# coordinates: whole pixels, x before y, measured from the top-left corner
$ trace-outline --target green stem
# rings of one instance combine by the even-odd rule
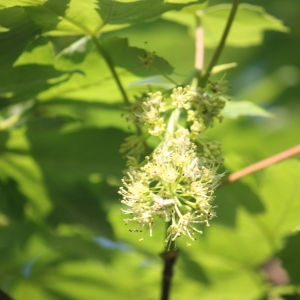
[[[110,57],[95,35],[91,35],[92,40],[94,43],[97,49],[106,62],[109,68],[116,83],[121,94],[126,105],[129,106],[131,105],[128,97],[123,86],[117,73],[116,72],[114,65]]]
[[[259,170],[263,169],[267,167],[283,160],[291,157],[295,155],[299,155],[300,153],[300,144],[299,144],[280,153],[263,160],[253,164],[245,168],[231,174],[224,180],[223,180],[222,184],[230,183],[238,180],[242,178]]]
[[[153,65],[151,67],[160,74],[164,77],[169,81],[175,85],[175,86],[179,86],[179,84],[174,80],[172,78],[165,74],[158,68]]]
[[[97,49],[106,62],[118,87],[121,94],[126,105],[130,108],[131,104],[128,97],[126,92],[123,86],[117,73],[116,73],[114,65],[110,57],[95,35],[91,35],[91,37]],[[142,131],[141,128],[136,125],[136,130],[138,134],[138,135],[142,135]],[[145,148],[148,149],[146,142],[145,143]]]
[[[209,78],[211,74],[211,72],[213,68],[217,63],[224,48],[226,40],[228,35],[237,11],[240,0],[234,0],[232,4],[232,6],[230,14],[228,18],[227,23],[225,27],[220,41],[218,46],[215,51],[208,66],[206,70],[203,74],[199,79],[200,86],[204,87],[206,85]]]
[[[167,130],[166,135],[173,135],[177,127],[178,122],[180,115],[180,111],[177,107],[172,113],[169,119],[167,126]]]

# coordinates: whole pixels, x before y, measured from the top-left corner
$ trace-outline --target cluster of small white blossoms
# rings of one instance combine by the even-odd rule
[[[130,231],[139,232],[145,230],[152,236],[156,217],[164,219],[169,225],[165,242],[167,249],[179,236],[186,236],[194,241],[194,232],[203,233],[196,225],[202,223],[209,227],[209,222],[215,215],[212,203],[214,196],[214,192],[220,181],[221,175],[216,173],[220,162],[216,158],[220,153],[220,143],[202,141],[199,136],[207,128],[213,125],[213,119],[218,116],[225,103],[223,96],[213,91],[191,91],[189,87],[179,87],[174,89],[169,99],[164,99],[160,92],[150,93],[140,99],[138,105],[133,108],[131,116],[127,118],[132,120],[138,125],[142,125],[147,129],[142,137],[132,136],[127,139],[120,149],[128,155],[128,160],[132,165],[123,180],[123,185],[118,192],[123,196],[121,202],[127,206],[122,212],[131,216],[123,221],[127,224],[132,221],[137,223],[136,227]],[[138,162],[144,139],[149,135],[158,136],[161,141],[155,150],[142,162]],[[182,127],[182,118],[185,119],[186,128]],[[174,124],[174,113],[177,117]]]

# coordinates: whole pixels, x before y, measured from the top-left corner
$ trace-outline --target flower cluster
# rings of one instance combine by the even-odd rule
[[[148,162],[138,170],[129,171],[123,181],[123,186],[119,191],[123,198],[122,203],[127,205],[129,208],[121,210],[125,213],[132,215],[131,219],[125,219],[125,222],[136,221],[138,225],[134,232],[144,227],[149,230],[151,236],[155,217],[161,217],[167,222],[171,222],[168,232],[168,236],[166,240],[167,245],[181,235],[186,235],[194,240],[193,235],[193,231],[201,232],[193,226],[196,223],[205,223],[208,227],[210,219],[214,216],[213,207],[211,203],[213,199],[213,192],[219,183],[220,175],[216,174],[216,166],[204,167],[196,152],[196,146],[189,138],[189,133],[187,129],[179,129],[174,133],[174,137],[170,137],[164,141],[154,152],[152,156],[148,158]]]
[[[223,96],[213,91],[193,91],[188,87],[179,87],[174,89],[169,99],[164,99],[160,92],[150,93],[140,99],[138,105],[134,107],[129,118],[137,124],[146,126],[148,135],[160,136],[160,142],[156,149],[140,163],[132,159],[132,155],[138,157],[137,153],[142,147],[137,136],[130,137],[122,147],[123,151],[128,153],[129,161],[133,163],[123,180],[123,185],[119,191],[122,197],[121,202],[127,206],[122,212],[130,216],[124,220],[126,224],[133,221],[138,224],[132,231],[149,231],[151,237],[156,218],[163,218],[169,225],[165,242],[167,249],[179,236],[186,236],[192,240],[195,232],[201,233],[196,224],[204,224],[209,227],[209,222],[215,215],[212,202],[214,198],[214,192],[220,181],[221,175],[216,173],[220,162],[215,157],[220,155],[220,144],[216,142],[208,142],[199,138],[200,134],[213,124],[214,117],[218,117],[224,103]],[[187,129],[181,126],[184,116]],[[166,114],[168,110],[172,113]]]
[[[158,136],[164,133],[166,125],[165,126],[164,120],[161,116],[165,109],[165,105],[164,100],[160,91],[155,93],[150,93],[145,96],[144,94],[141,98],[137,98],[138,104],[133,107],[131,116],[127,119],[134,121],[137,125],[147,126],[149,134],[156,136]]]
[[[224,108],[225,104],[225,99],[223,95],[217,88],[215,84],[211,83],[210,84],[207,89],[203,90],[195,91],[190,90],[189,85],[184,88],[180,87],[173,90],[171,97],[173,101],[172,104],[176,105],[179,108],[184,108],[187,112],[187,120],[190,125],[189,128],[191,132],[191,138],[195,139],[209,127],[212,127],[214,122],[214,118],[219,117],[220,112]]]

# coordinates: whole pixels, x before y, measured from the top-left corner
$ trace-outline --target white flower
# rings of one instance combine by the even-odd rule
[[[197,91],[192,91],[188,86],[175,88],[171,95],[171,103],[166,101],[160,92],[149,93],[140,99],[138,105],[134,107],[130,118],[139,126],[146,125],[147,132],[143,131],[141,137],[132,137],[127,140],[122,149],[129,154],[129,161],[134,164],[123,180],[123,186],[119,191],[122,197],[121,203],[128,206],[121,211],[129,217],[124,220],[126,224],[130,222],[137,223],[136,227],[130,231],[137,232],[145,230],[152,236],[156,218],[163,219],[170,224],[167,230],[166,245],[168,249],[178,237],[185,236],[194,241],[194,233],[203,233],[197,227],[200,223],[209,226],[209,221],[215,216],[213,203],[214,197],[214,192],[220,181],[221,175],[217,174],[217,169],[220,164],[216,157],[220,154],[220,143],[206,142],[200,135],[209,127],[213,125],[214,120],[224,105],[224,98],[220,93],[220,88],[216,94],[210,87]],[[144,146],[144,139],[150,135],[160,137],[160,143],[151,155],[147,156],[142,166],[138,163],[139,154]],[[167,110],[175,110],[169,114],[162,114]],[[187,128],[183,128],[180,124],[186,124]],[[169,118],[168,126],[164,121]],[[181,121],[185,116],[185,120]]]

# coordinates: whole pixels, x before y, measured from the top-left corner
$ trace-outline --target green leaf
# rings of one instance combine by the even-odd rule
[[[300,280],[300,273],[299,275],[300,263],[298,259],[297,259],[299,251],[300,251],[300,233],[299,231],[287,238],[285,246],[281,252],[279,253],[279,257],[281,258],[283,265],[283,266],[288,273],[289,275],[290,282],[293,284],[299,284]]]
[[[63,99],[57,99],[45,102],[39,105],[39,109],[41,113],[46,112],[48,117],[55,117],[60,116],[64,123],[66,127],[75,127],[79,128],[83,125],[91,127],[102,127],[100,128],[111,127],[118,128],[124,130],[128,130],[128,124],[122,114],[124,114],[124,109],[121,109],[125,106],[121,103],[111,104],[102,103],[98,101],[92,101],[84,99],[80,100],[68,98]]]
[[[174,83],[172,83],[164,77],[161,75],[155,75],[157,76],[152,76],[144,78],[140,80],[136,81],[133,82],[128,85],[130,87],[150,87],[148,86],[154,87],[158,89],[165,90],[170,90],[176,87]]]
[[[189,4],[193,2],[199,3],[199,1],[197,0],[165,0],[165,2],[174,3]]]
[[[114,100],[114,102],[120,101],[121,96],[119,91],[116,87],[116,83],[112,79],[111,74],[104,59],[94,47],[90,43],[89,39],[85,39],[79,41],[67,48],[61,53],[56,61],[55,68],[69,72],[73,70],[79,71],[74,73],[67,80],[47,89],[37,97],[42,100],[48,100],[56,98],[75,99],[89,101],[93,100],[98,102],[103,101],[110,101]]]
[[[168,11],[173,10],[179,10],[189,5],[193,5],[196,3],[194,0],[190,1],[173,1],[153,0],[135,1],[127,3],[117,2],[112,3],[110,0],[100,0],[100,7],[103,7],[100,12],[104,20],[108,19],[106,22],[110,24],[131,23],[129,24],[139,23],[157,18],[162,14]],[[196,1],[200,3],[204,1]]]
[[[227,46],[238,47],[245,47],[257,45],[262,43],[264,31],[269,30],[273,30],[281,32],[288,32],[288,28],[282,24],[282,22],[274,17],[265,12],[264,8],[248,4],[240,4],[234,21],[228,37],[226,41]],[[203,24],[205,35],[205,45],[208,47],[215,47],[219,42],[232,5],[225,4],[205,8],[203,12],[203,16],[201,18]]]
[[[1,154],[0,165],[1,172],[0,174],[1,178],[8,178],[5,180],[12,180],[17,183],[18,189],[27,200],[29,204],[27,208],[37,215],[45,215],[52,207],[46,187],[43,180],[43,174],[36,161],[23,149],[28,146],[28,142],[24,138],[22,130],[19,129],[12,132],[10,137],[7,141],[5,151]]]
[[[165,12],[172,10],[179,10],[188,5],[195,4],[195,1],[182,1],[175,3],[165,2],[162,0],[151,0],[123,2],[110,0],[97,0],[99,1],[89,0],[84,1],[78,0],[52,0],[44,2],[39,0],[21,1],[14,1],[13,5],[18,5],[23,6],[25,10],[33,21],[46,33],[50,35],[67,35],[71,34],[88,35],[95,35],[104,29],[106,30],[114,30],[122,27],[155,19]],[[4,2],[5,7],[13,6]]]
[[[13,63],[24,50],[28,42],[34,39],[40,31],[28,18],[23,9],[18,7],[11,8],[0,10],[0,27],[9,29],[6,31],[0,30],[0,63],[1,65],[0,76],[5,76],[8,67],[9,69]]]
[[[228,37],[226,41],[226,46],[239,47],[243,47],[254,46],[262,43],[265,30],[272,30],[282,32],[289,32],[288,28],[279,20],[265,12],[263,7],[242,3],[240,4]],[[204,30],[205,42],[205,47],[213,48],[217,46],[219,42],[232,6],[229,4],[219,4],[221,5],[211,6],[206,8],[193,6],[187,8],[179,12],[174,12],[172,11],[164,14],[163,18],[185,26],[189,28],[189,32],[194,38],[194,33],[197,25],[196,18],[199,18]]]
[[[297,183],[300,175],[300,160],[289,160],[270,167],[265,171],[260,190],[259,192],[265,208],[265,213],[261,214],[260,219],[269,234],[274,236],[276,238],[281,237],[284,235],[290,234],[295,227],[300,225],[300,204],[298,196],[300,193],[300,185]]]
[[[15,62],[14,65],[15,66],[31,64],[48,65],[49,65],[53,64],[55,60],[53,48],[51,44],[45,37],[41,36],[39,36],[32,41],[28,43],[24,51]]]
[[[55,68],[72,75],[67,77],[62,77],[61,81],[56,80],[53,85],[44,86],[44,90],[37,96],[40,100],[61,99],[68,99],[72,100],[108,103],[120,103],[122,100],[120,92],[117,88],[116,83],[111,74],[106,62],[97,50],[89,38],[84,37],[71,44],[60,53],[55,62]],[[102,42],[102,46],[109,55],[122,82],[124,87],[132,82],[139,80],[141,76],[148,76],[155,75],[159,72],[166,74],[172,73],[173,69],[165,60],[158,56],[151,53],[150,58],[152,62],[149,66],[145,66],[143,62],[147,54],[145,50],[135,47],[128,46],[128,40],[123,38],[112,38]],[[35,48],[29,50],[22,55],[17,63],[19,64],[33,61],[36,55],[40,55],[42,61],[48,61],[52,58],[49,55],[51,50],[44,40],[40,38],[40,41],[36,41]],[[137,92],[142,92],[139,87]],[[111,107],[114,111],[116,107]],[[26,66],[28,65],[22,65],[17,67]],[[106,109],[110,108],[106,105]]]
[[[79,1],[81,0],[53,0],[47,1],[40,5],[40,1],[36,0],[36,5],[23,7],[28,15],[39,27],[43,29],[43,32],[52,35],[75,35],[96,34],[103,24],[103,21],[98,13],[99,5],[93,0]]]
[[[33,113],[35,106],[36,102],[32,99],[30,100],[22,102],[11,105],[10,105],[4,109],[1,110],[0,123],[0,130],[4,130],[11,129],[22,126],[29,118]]]
[[[225,107],[222,111],[222,114],[227,117],[235,119],[241,116],[248,116],[267,117],[272,117],[272,114],[260,107],[256,104],[252,102],[248,101],[226,101],[226,103]]]
[[[92,230],[93,234],[113,238],[114,236],[112,227],[107,218],[106,212],[103,207],[110,201],[115,201],[116,199],[108,198],[103,187],[108,188],[104,185],[94,191],[92,188],[91,183],[83,180],[77,180],[73,177],[73,183],[70,183],[61,178],[59,182],[53,179],[53,174],[49,174],[49,170],[45,170],[49,193],[51,194],[53,203],[53,209],[47,217],[47,222],[52,226],[57,227],[63,224],[69,224],[73,225],[80,224]],[[69,175],[70,179],[73,176]],[[115,190],[115,196],[117,193]]]
[[[37,31],[32,29],[32,23],[25,22],[27,17],[22,13],[22,9],[18,8],[17,13],[20,13],[21,22],[17,17],[16,22],[17,26],[12,26],[10,31],[6,33],[0,34],[0,40],[2,37],[4,45],[10,46],[10,43],[15,43],[17,38],[21,42],[22,48],[16,48],[16,52],[14,52],[14,46],[12,51],[6,47],[0,48],[7,53],[3,53],[6,61],[0,71],[0,96],[7,98],[14,98],[18,97],[17,101],[33,97],[40,92],[51,87],[60,82],[64,82],[70,77],[73,72],[66,72],[55,69],[53,65],[54,59],[54,54],[50,44],[44,37],[37,37],[33,40],[33,34],[36,35]],[[14,8],[4,10],[13,13]],[[30,29],[27,34],[26,29]],[[22,31],[21,30],[18,26],[22,27]],[[9,17],[9,13],[5,16]],[[18,16],[18,14],[14,15],[14,17]],[[23,31],[25,31],[23,36]]]
[[[41,92],[61,82],[67,81],[73,72],[64,72],[56,69],[50,65],[29,64],[27,65],[23,65],[17,66],[11,69],[4,74],[0,74],[0,95],[3,97],[7,97],[9,98],[18,96],[22,96],[22,98],[28,98],[32,97]]]
[[[43,2],[43,0],[37,1],[39,0],[10,0],[9,2],[5,0],[0,0],[0,5],[4,6],[5,7],[23,6],[25,6],[34,5],[39,3],[42,4]]]
[[[61,127],[64,123],[58,118],[44,118],[31,123],[27,133],[28,138],[30,142],[32,155],[35,160],[47,174],[55,174],[57,171],[55,162],[58,163],[63,171],[60,172],[61,178],[67,178],[71,175],[76,178],[85,178],[93,173],[100,173],[106,175],[120,176],[124,167],[125,161],[120,157],[119,148],[125,137],[124,132],[113,128],[104,129],[92,128],[80,128],[79,130],[63,133],[60,131]]]
[[[1,26],[0,27],[0,34],[2,32],[6,32],[10,30],[11,29]]]
[[[26,198],[18,189],[18,185],[16,181],[10,178],[6,180],[1,182],[0,183],[0,198],[1,196],[0,209],[1,213],[6,215],[9,219],[16,220],[23,220],[24,216],[23,212],[26,202]]]

